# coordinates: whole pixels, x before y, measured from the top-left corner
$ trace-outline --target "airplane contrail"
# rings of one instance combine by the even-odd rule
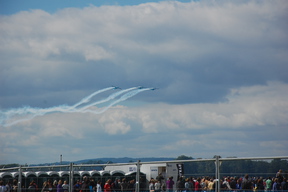
[[[76,111],[84,111],[90,107],[99,104],[109,101],[126,92],[136,89],[138,89],[138,87],[133,87],[131,88],[125,89],[112,94],[106,98],[102,100],[98,101],[92,103],[82,107],[83,108],[81,108]]]
[[[107,87],[109,88],[105,88],[97,91],[93,93],[86,97],[85,97],[79,102],[72,106],[71,107],[71,108],[75,108],[80,105],[86,103],[90,102],[91,98],[95,96],[96,96],[96,95],[109,90],[114,89],[116,88],[114,87]]]
[[[71,106],[66,105],[62,105],[48,108],[35,108],[28,106],[22,108],[10,109],[6,111],[0,111],[0,125],[9,126],[17,124],[21,122],[30,120],[38,116],[42,116],[48,113],[55,113],[59,112],[64,113],[73,113],[77,112],[84,113],[89,113],[100,114],[104,112],[114,105],[118,103],[126,100],[136,95],[141,92],[149,90],[154,90],[154,88],[132,87],[133,88],[124,89],[110,95],[106,98],[101,100],[90,103],[91,99],[97,95],[106,91],[114,89],[118,89],[118,87],[109,87],[97,91],[87,96],[82,99],[77,103]],[[101,108],[91,109],[91,107],[100,104],[107,102],[113,100],[112,102]]]
[[[153,90],[153,88],[143,88],[135,90],[134,90],[127,93],[123,95],[118,99],[102,109],[97,111],[98,110],[91,110],[87,109],[83,111],[80,111],[85,113],[88,112],[96,114],[100,114],[104,112],[110,108],[112,106],[122,101],[124,101],[131,97],[134,97],[132,96],[136,95],[141,92],[149,90]]]

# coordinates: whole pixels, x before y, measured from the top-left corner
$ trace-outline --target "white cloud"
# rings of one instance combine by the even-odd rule
[[[89,7],[82,9],[67,9],[61,10],[52,15],[40,10],[34,10],[30,12],[21,12],[8,18],[2,19],[1,33],[3,36],[1,42],[6,49],[37,56],[46,57],[50,55],[59,55],[65,53],[82,55],[88,60],[113,59],[116,64],[123,53],[127,56],[132,52],[141,52],[167,56],[171,59],[178,59],[182,57],[191,59],[215,51],[218,47],[224,48],[225,42],[231,41],[236,42],[247,41],[254,42],[254,46],[276,40],[283,39],[288,36],[282,28],[271,28],[270,22],[279,22],[281,14],[285,12],[286,3],[265,1],[264,3],[249,2],[236,4],[231,2],[225,3],[203,3],[197,2],[185,3],[173,2],[149,3],[136,6],[119,7],[117,6]],[[199,38],[192,38],[195,34]],[[275,15],[276,9],[279,15]],[[9,41],[3,40],[8,37]]]
[[[227,95],[228,101],[224,103],[210,104],[190,104],[182,105],[154,104],[140,110],[138,109],[132,109],[134,116],[138,113],[138,123],[142,123],[143,131],[148,132],[159,132],[164,129],[176,129],[180,130],[187,129],[203,129],[213,127],[221,128],[221,127],[225,128],[230,127],[236,129],[243,127],[271,125],[286,125],[288,121],[285,117],[288,113],[287,108],[288,103],[286,96],[288,88],[287,84],[272,82],[262,86],[243,87],[236,90],[232,90],[232,95]],[[238,95],[234,95],[234,91],[238,93]]]

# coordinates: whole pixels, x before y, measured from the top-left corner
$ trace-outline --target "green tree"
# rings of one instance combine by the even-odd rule
[[[190,156],[189,158],[189,156],[181,155],[177,157],[176,160],[185,160],[194,159]]]

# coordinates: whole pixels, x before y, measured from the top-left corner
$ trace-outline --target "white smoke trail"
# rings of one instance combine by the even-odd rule
[[[130,88],[123,90],[117,92],[112,94],[106,98],[100,101],[97,101],[87,105],[77,110],[78,111],[84,111],[90,107],[95,106],[95,105],[103,103],[111,100],[124,93],[135,89],[137,89],[140,87],[133,87],[131,88]]]
[[[17,124],[21,122],[30,120],[38,116],[42,116],[48,113],[54,113],[58,112],[65,113],[70,113],[79,112],[84,113],[88,112],[96,114],[99,114],[104,112],[114,105],[120,102],[128,99],[143,91],[152,90],[154,88],[148,88],[134,87],[122,90],[119,91],[110,95],[106,98],[89,104],[85,104],[90,102],[92,98],[98,94],[112,89],[116,89],[116,87],[107,87],[109,88],[102,89],[91,94],[72,106],[62,105],[49,108],[33,108],[28,106],[26,107],[15,109],[11,109],[7,111],[0,111],[0,125],[9,126]],[[99,104],[107,102],[116,98],[121,95],[122,96],[99,110],[94,109],[96,110],[88,109]],[[85,105],[83,107],[77,108],[81,105]]]
[[[109,88],[105,88],[95,92],[88,96],[84,98],[79,102],[72,106],[71,108],[75,108],[82,104],[90,102],[91,98],[95,96],[100,93],[113,89],[115,89],[115,87],[107,87]]]
[[[132,91],[129,92],[123,95],[118,99],[102,109],[97,111],[98,110],[90,110],[88,109],[80,112],[84,112],[84,113],[88,112],[96,114],[100,114],[104,112],[110,108],[112,106],[122,101],[124,101],[131,97],[132,97],[137,94],[141,92],[153,89],[154,88],[142,88],[144,89],[139,89]]]

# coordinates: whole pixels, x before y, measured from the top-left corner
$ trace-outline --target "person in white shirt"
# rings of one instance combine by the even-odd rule
[[[7,190],[6,186],[5,186],[3,181],[1,179],[0,184],[0,192],[7,192]]]
[[[97,188],[97,192],[102,192],[101,182],[100,179],[97,183],[96,190]]]
[[[69,190],[69,185],[66,180],[65,180],[62,186],[62,187],[64,191],[64,192],[68,192]]]

